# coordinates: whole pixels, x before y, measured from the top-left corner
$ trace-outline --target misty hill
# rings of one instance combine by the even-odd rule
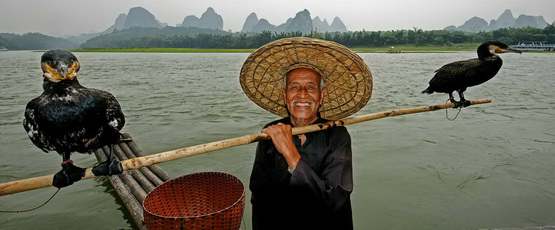
[[[489,23],[482,18],[478,17],[473,17],[468,20],[462,25],[457,27],[453,26],[446,27],[445,30],[454,30],[459,31],[470,32],[491,31],[504,28],[519,28],[530,27],[535,28],[542,29],[549,25],[542,16],[537,16],[521,15],[517,18],[514,17],[511,11],[507,9],[496,19],[492,19]]]
[[[259,23],[259,20],[256,14],[257,13],[251,12],[247,17],[243,25],[241,32],[251,32],[255,26]]]
[[[173,39],[178,38],[185,40],[190,37],[195,37],[201,34],[224,35],[231,34],[227,32],[215,30],[192,27],[173,27],[167,26],[163,28],[155,28],[137,27],[123,30],[101,35],[90,39],[81,45],[82,48],[119,48],[142,47],[165,47],[161,45],[169,38]]]
[[[134,7],[129,10],[127,15],[124,19],[118,16],[115,23],[116,29],[118,29],[117,26],[123,22],[123,29],[138,27],[149,28],[160,28],[164,26],[156,19],[154,15],[147,10],[141,7]]]
[[[318,16],[312,19],[309,11],[305,9],[305,10],[296,13],[295,17],[287,19],[287,21],[277,26],[270,23],[265,19],[261,18],[259,19],[254,12],[248,15],[243,25],[242,32],[252,32],[257,33],[267,31],[282,33],[300,32],[304,34],[307,34],[313,31],[322,32],[345,32],[347,31],[346,27],[339,17],[335,17],[331,25],[325,19],[321,20]]]
[[[37,33],[27,33],[22,35],[7,33],[0,33],[0,48],[6,48],[9,50],[35,50],[58,49],[69,49],[78,47],[77,44],[66,39],[49,36],[43,34]]]
[[[134,7],[130,8],[127,14],[123,13],[119,14],[115,20],[114,24],[104,31],[98,34],[105,34],[136,27],[145,28],[161,28],[167,25],[159,22],[154,15],[144,8],[142,7]]]
[[[313,31],[320,32],[346,32],[347,28],[339,17],[335,17],[330,25],[326,19],[322,20],[318,17],[312,18],[309,11],[306,9],[297,13],[294,17],[287,19],[286,22],[276,26],[262,18],[259,19],[255,13],[251,13],[247,18],[243,26],[242,32],[252,32],[257,33],[267,31],[282,33],[300,32],[307,35]],[[162,29],[168,24],[160,23],[152,13],[141,7],[134,7],[129,10],[127,14],[123,13],[118,15],[115,19],[114,24],[102,32],[96,33],[86,33],[66,38],[74,43],[82,44],[86,41],[99,36],[103,36],[112,33],[135,28],[155,28]],[[222,16],[215,12],[212,7],[208,7],[206,11],[202,14],[200,18],[194,15],[190,15],[185,17],[182,23],[177,25],[177,27],[207,29],[203,32],[210,33],[214,33],[218,31],[223,31],[223,26],[224,22]],[[134,30],[134,31],[122,34],[112,36],[113,38],[122,36],[126,37],[149,36],[148,32],[153,32],[156,37],[160,30]],[[103,39],[98,39],[96,41],[86,44],[88,45],[93,44]],[[174,29],[167,29],[173,31]]]
[[[346,32],[347,30],[346,26],[339,17],[335,16],[333,20],[328,31],[329,32]]]
[[[81,44],[90,39],[101,35],[108,34],[114,32],[137,27],[142,28],[161,28],[167,25],[164,23],[160,23],[153,14],[144,8],[140,7],[134,7],[130,8],[127,14],[123,13],[119,14],[116,18],[114,24],[105,30],[101,32],[95,33],[85,33],[75,36],[66,37],[67,39],[77,44]]]
[[[294,32],[300,32],[304,34],[309,34],[312,30],[312,21],[311,16],[309,11],[305,9],[305,10],[296,13],[295,17],[287,19],[287,20],[284,24],[279,25],[275,28],[276,32],[283,32],[287,33]]]
[[[208,29],[217,30],[223,30],[223,19],[220,15],[216,13],[212,7],[208,7],[206,11],[202,14],[200,18],[197,17],[193,15],[186,16],[183,21],[181,25],[177,25],[179,26],[184,27],[192,27]]]

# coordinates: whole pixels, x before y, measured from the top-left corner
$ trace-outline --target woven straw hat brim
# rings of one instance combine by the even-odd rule
[[[373,83],[371,72],[362,59],[348,48],[334,42],[311,38],[301,37],[279,39],[261,47],[249,56],[243,65],[240,75],[240,83],[244,92],[251,100],[264,109],[282,117],[287,117],[288,114],[284,98],[285,78],[286,73],[292,69],[302,67],[314,69],[323,76],[325,91],[322,105],[320,107],[320,114],[322,118],[332,120],[341,119],[355,113],[365,106],[371,96]]]

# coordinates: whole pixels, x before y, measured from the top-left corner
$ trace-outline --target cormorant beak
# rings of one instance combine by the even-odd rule
[[[509,47],[505,49],[500,48],[496,49],[496,53],[509,53],[507,52],[517,53],[521,54],[522,52],[523,51],[517,50]]]
[[[72,80],[77,76],[77,72],[79,71],[80,66],[79,62],[74,62],[68,66],[64,64],[61,64],[54,68],[47,63],[42,63],[41,67],[42,67],[44,77],[53,82],[58,82],[64,80]]]

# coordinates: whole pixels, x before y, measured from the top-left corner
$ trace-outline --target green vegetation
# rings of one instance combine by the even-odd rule
[[[204,49],[240,49],[242,53],[245,49],[255,49],[269,42],[286,37],[305,36],[334,41],[347,46],[358,48],[363,52],[388,52],[391,46],[397,47],[391,51],[396,53],[398,48],[403,52],[417,52],[474,50],[477,44],[490,40],[499,40],[508,44],[513,44],[523,41],[543,41],[555,44],[555,28],[552,24],[544,29],[528,28],[518,28],[502,29],[488,32],[472,33],[467,33],[459,31],[450,31],[442,30],[424,31],[420,29],[384,31],[366,31],[318,33],[314,32],[309,34],[264,32],[260,33],[230,33],[226,32],[206,33],[210,31],[191,30],[182,28],[177,29],[170,27],[162,29],[132,29],[119,31],[93,38],[82,44],[80,48],[157,48],[161,47],[170,48],[195,48],[201,50],[187,50],[183,52],[200,52]]]
[[[423,45],[419,46],[411,45],[402,45],[390,47],[352,47],[353,50],[360,53],[417,53],[440,52],[474,51],[478,45],[478,43],[463,43],[448,46],[446,45]],[[217,49],[195,48],[80,48],[78,49],[73,49],[74,52],[115,52],[126,53],[130,52],[151,53],[251,53],[256,49]]]
[[[212,49],[190,48],[80,48],[78,49],[74,49],[71,51],[78,52],[131,52],[152,53],[249,53],[254,51],[254,49]]]
[[[65,39],[54,37],[49,36],[38,33],[27,33],[22,35],[7,33],[0,33],[0,48],[5,48],[9,50],[42,50],[54,48],[60,48],[65,49],[74,48],[78,46],[78,45]]]
[[[305,36],[334,41],[361,52],[450,52],[474,50],[478,44],[490,40],[497,40],[510,44],[526,41],[541,41],[549,43],[555,43],[555,26],[551,25],[543,29],[529,28],[517,28],[501,29],[487,32],[469,33],[458,31],[437,30],[425,31],[415,28],[411,30],[371,31],[332,32],[322,33],[313,32],[309,34],[295,33],[277,33],[268,31],[260,33],[235,33],[205,29],[176,27],[152,28],[133,28],[100,35],[88,40],[75,50],[79,52],[163,52],[194,53],[205,52],[223,53],[240,52],[251,52],[255,49],[269,42],[279,39],[288,37]],[[10,50],[40,50],[58,48],[66,49],[77,48],[76,44],[66,39],[52,37],[36,33],[30,33],[21,35],[0,33],[0,48],[6,48]]]
[[[459,43],[461,44],[443,45],[398,45],[387,47],[352,47],[353,50],[360,53],[424,53],[447,52],[474,51],[479,44],[480,43]]]

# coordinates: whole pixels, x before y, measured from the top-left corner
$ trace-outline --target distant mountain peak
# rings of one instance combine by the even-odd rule
[[[276,30],[280,32],[300,32],[304,34],[308,34],[309,33],[313,30],[312,19],[310,15],[310,12],[306,9],[303,10],[298,12],[297,12],[294,18],[291,18],[286,21],[287,22],[276,27]]]
[[[512,28],[525,27],[544,28],[548,25],[543,16],[537,16],[521,15],[517,18],[514,17],[512,12],[510,9],[506,9],[497,19],[491,19],[489,23],[483,19],[475,16],[469,19],[462,25],[458,27],[451,26],[444,28],[447,30],[459,30],[469,32],[490,31],[499,29],[503,28],[507,28],[514,27]]]
[[[200,16],[205,15],[218,15],[212,7],[208,7],[207,10]]]
[[[204,13],[202,14],[200,18],[197,17],[193,15],[186,16],[183,21],[181,25],[183,27],[193,27],[209,29],[216,30],[223,30],[223,18],[218,14],[215,11],[212,7],[208,7]]]
[[[346,26],[340,18],[336,16],[333,20],[331,24],[331,27],[333,31],[342,32],[346,32],[347,30]]]
[[[500,18],[503,17],[509,17],[514,18],[514,17],[511,10],[510,9],[506,9],[500,16]]]
[[[251,12],[247,17],[244,23],[241,31],[244,32],[252,32],[254,27],[259,23],[259,20],[256,14],[257,13]]]
[[[248,15],[243,25],[242,32],[260,32],[264,31],[285,32],[300,32],[307,34],[313,31],[322,32],[343,32],[347,31],[346,27],[339,17],[335,17],[331,25],[328,23],[327,19],[321,18],[319,15],[312,18],[309,9],[304,9],[295,13],[295,16],[289,18],[283,23],[277,26],[270,24],[266,19],[260,18],[253,12]]]
[[[296,13],[296,17],[299,16],[310,16],[310,12],[306,9],[303,10]]]
[[[123,29],[125,29],[135,27],[147,27],[161,28],[162,24],[156,19],[154,15],[144,8],[142,7],[134,7],[130,9],[125,19],[125,21],[123,24]],[[116,21],[117,23],[117,18]]]

